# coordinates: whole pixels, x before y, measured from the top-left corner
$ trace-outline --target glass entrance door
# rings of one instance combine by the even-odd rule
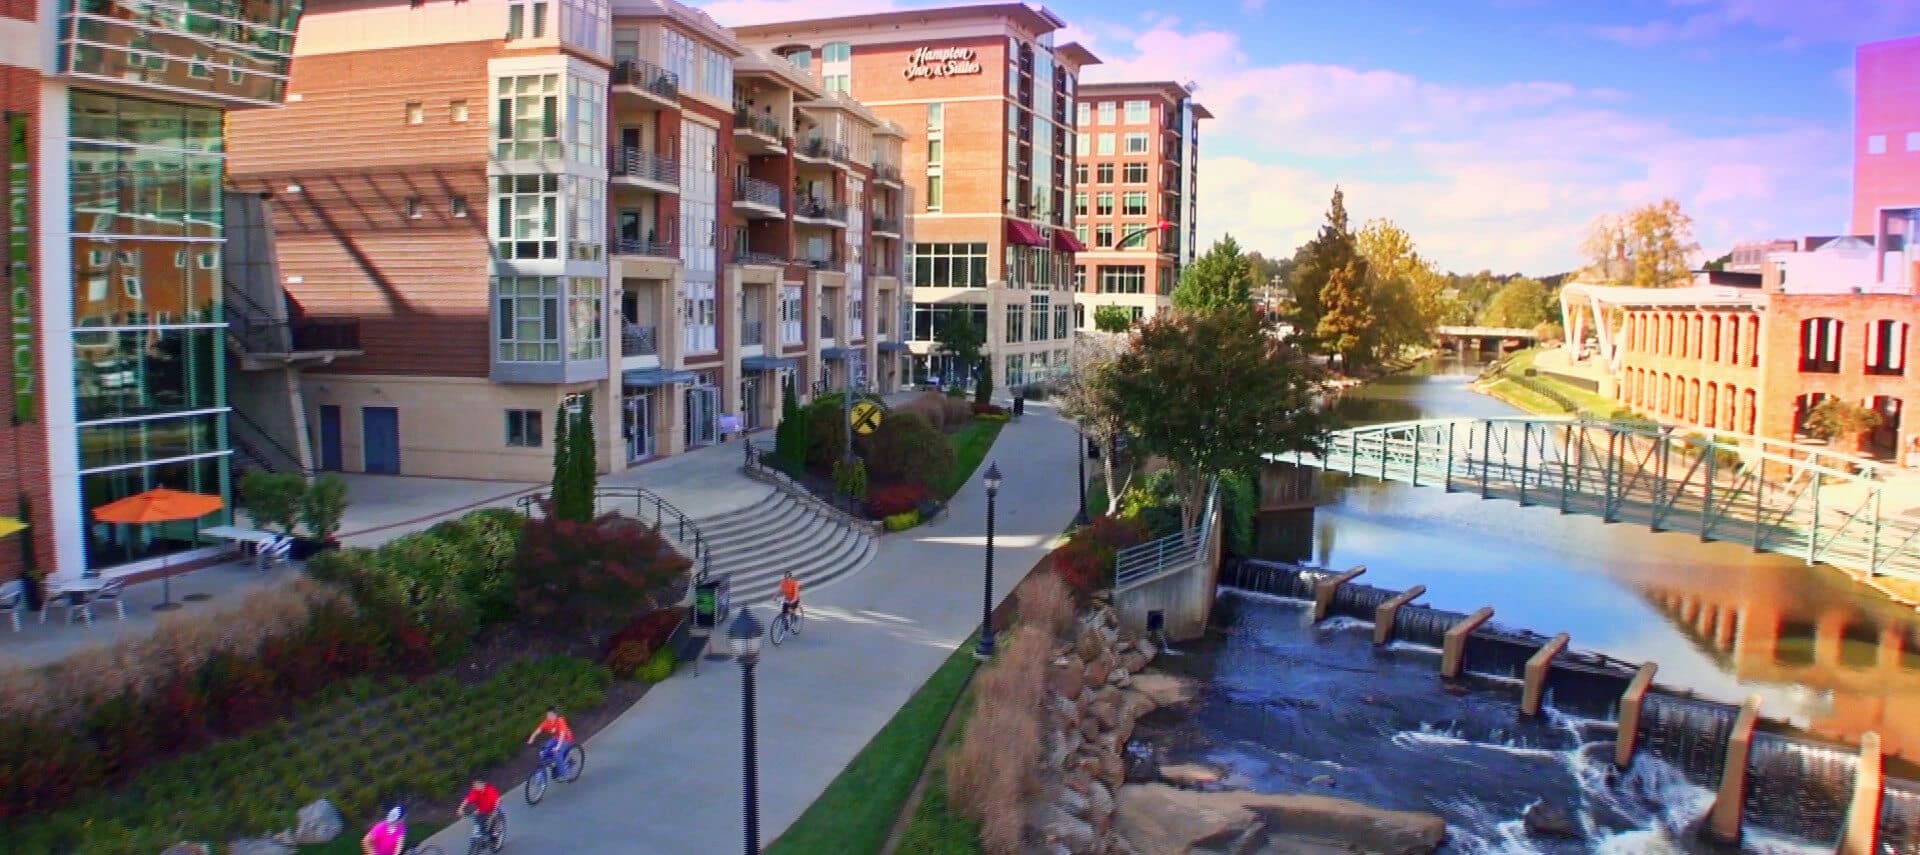
[[[623,434],[627,443],[629,462],[636,462],[651,458],[656,450],[655,427],[652,392],[643,392],[626,396],[623,402]]]
[[[761,392],[762,384],[760,376],[748,376],[741,381],[742,428],[747,431],[759,430],[762,425],[762,406]]]
[[[686,415],[685,436],[687,448],[712,444],[717,441],[717,423],[719,403],[718,388],[710,386],[701,386],[688,389],[686,393]]]

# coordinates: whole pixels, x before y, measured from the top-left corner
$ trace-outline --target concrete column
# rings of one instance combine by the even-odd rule
[[[1717,796],[1709,814],[1706,831],[1710,838],[1720,843],[1737,844],[1741,841],[1747,777],[1753,736],[1762,700],[1758,695],[1751,695],[1745,701],[1730,734],[1724,765],[1724,769]]]
[[[1641,665],[1636,674],[1623,694],[1619,710],[1615,757],[1616,767],[1625,768],[1631,764],[1639,740],[1638,725],[1646,696],[1651,689],[1652,682],[1658,669],[1657,663],[1649,662]]]
[[[1844,634],[1848,621],[1848,614],[1837,610],[1823,612],[1816,620],[1814,635],[1814,660],[1817,667],[1830,669],[1839,666],[1844,641]]]
[[[1732,651],[1738,625],[1742,622],[1742,609],[1738,606],[1729,606],[1721,610],[1720,620],[1715,628],[1715,644],[1720,650],[1728,652]]]
[[[1374,644],[1383,645],[1389,642],[1398,611],[1403,607],[1425,593],[1426,589],[1425,585],[1416,585],[1405,592],[1390,599],[1377,608],[1375,618]]]
[[[1326,618],[1337,590],[1343,585],[1366,572],[1365,566],[1357,566],[1338,575],[1324,579],[1316,583],[1314,595],[1313,621],[1318,622]]]
[[[1888,626],[1882,628],[1879,636],[1877,648],[1877,669],[1890,674],[1897,673],[1900,668],[1905,639],[1903,632],[1897,627]]]
[[[1457,679],[1464,670],[1464,645],[1468,636],[1491,618],[1494,613],[1493,607],[1483,607],[1450,628],[1444,635],[1441,675],[1444,679]]]
[[[1836,855],[1875,855],[1878,851],[1878,828],[1884,784],[1883,760],[1880,735],[1870,731],[1862,735],[1854,789],[1840,843],[1836,850]]]
[[[1527,716],[1538,716],[1540,712],[1547,681],[1551,672],[1553,659],[1565,649],[1570,641],[1570,635],[1562,631],[1532,656],[1525,666],[1521,714]]]

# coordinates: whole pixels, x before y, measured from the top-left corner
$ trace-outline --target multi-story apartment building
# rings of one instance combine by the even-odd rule
[[[1920,35],[1863,45],[1856,50],[1856,114],[1854,192],[1852,235],[1885,236],[1878,246],[1881,263],[1880,278],[1920,285]]]
[[[304,369],[266,409],[288,413],[282,441],[318,469],[541,481],[550,471],[554,412],[592,400],[603,466],[612,470],[717,440],[722,414],[736,414],[748,430],[773,423],[787,374],[800,390],[877,365],[880,389],[899,375],[881,365],[882,327],[866,323],[872,309],[901,299],[902,286],[875,273],[900,269],[900,235],[871,229],[873,205],[899,206],[898,192],[871,180],[875,162],[897,162],[899,133],[847,98],[827,98],[811,76],[754,55],[704,14],[669,0],[475,0],[457,5],[393,1],[318,11],[301,21],[287,110],[273,121],[233,121],[230,174],[235,188],[262,197],[273,240],[250,292],[285,297],[298,320],[361,317],[363,352]]]
[[[1075,258],[1075,329],[1092,331],[1097,307],[1113,305],[1128,309],[1136,320],[1156,315],[1171,307],[1171,295],[1183,269],[1194,257],[1197,223],[1198,121],[1212,117],[1184,86],[1173,81],[1083,84],[1078,103],[1074,205],[1075,233],[1086,249]]]
[[[230,390],[243,382],[227,371],[227,299],[222,285],[236,219],[222,195],[224,118],[280,105],[300,3],[188,4],[161,13],[149,5],[111,0],[0,3],[0,100],[7,137],[4,212],[9,244],[5,322],[12,332],[13,356],[3,367],[10,417],[0,428],[0,514],[22,517],[31,527],[0,547],[0,579],[15,578],[30,559],[39,572],[122,574],[191,561],[195,526],[225,521],[225,510],[198,522],[139,526],[98,524],[92,509],[159,486],[232,499]]]
[[[1082,248],[1073,236],[1070,200],[1077,82],[1081,69],[1099,61],[1079,44],[1055,44],[1054,37],[1065,23],[1051,13],[1016,2],[869,14],[738,28],[739,40],[819,77],[827,91],[852,96],[905,131],[905,160],[894,162],[907,186],[918,188],[917,203],[887,210],[911,224],[913,297],[901,323],[913,355],[913,379],[965,382],[964,372],[940,353],[936,341],[950,313],[964,312],[984,331],[996,383],[1004,388],[1047,376],[1065,366],[1070,342],[1072,254]]]

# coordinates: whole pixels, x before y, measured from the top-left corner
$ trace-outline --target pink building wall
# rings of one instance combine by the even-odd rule
[[[1883,208],[1920,208],[1920,35],[1905,38],[1860,45],[1856,57],[1856,114],[1854,196],[1852,234],[1878,234],[1877,212]],[[1877,137],[1884,140],[1884,151],[1871,155],[1870,143]]]

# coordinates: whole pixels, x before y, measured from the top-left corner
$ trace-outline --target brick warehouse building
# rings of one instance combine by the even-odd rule
[[[1166,82],[1085,84],[1080,89],[1074,207],[1075,234],[1086,249],[1075,257],[1075,329],[1091,331],[1098,306],[1115,305],[1129,309],[1136,321],[1171,309],[1171,295],[1183,268],[1195,258],[1197,234],[1198,121],[1212,117],[1181,84]]]
[[[1055,45],[1054,36],[1066,24],[1052,13],[1017,3],[918,9],[737,28],[739,41],[774,54],[818,75],[827,89],[848,93],[907,133],[901,178],[918,190],[919,205],[908,211],[913,233],[914,299],[908,331],[915,379],[965,380],[936,351],[935,336],[948,311],[965,310],[988,331],[985,350],[1000,388],[1050,376],[1067,366],[1071,340],[1072,254],[1081,248],[1072,233],[1071,191],[1078,77],[1096,58],[1077,43]]]
[[[280,104],[298,4],[258,2],[156,16],[143,6],[110,0],[80,5],[12,1],[0,5],[0,101],[8,131],[6,203],[9,248],[7,317],[16,345],[7,367],[10,417],[0,436],[0,513],[16,513],[24,501],[32,528],[0,547],[0,579],[18,574],[29,545],[36,570],[66,574],[141,572],[169,560],[178,565],[192,560],[194,526],[226,521],[226,511],[194,523],[142,526],[102,525],[91,520],[92,508],[161,485],[231,499],[232,443],[223,287],[230,230],[221,190],[224,117]]]
[[[716,440],[721,413],[738,414],[747,429],[772,425],[787,377],[801,390],[863,382],[888,392],[899,379],[895,320],[907,292],[901,276],[907,190],[897,180],[901,131],[798,68],[751,51],[702,13],[673,2],[475,0],[463,3],[376,3],[314,11],[302,21],[286,111],[272,121],[234,121],[231,181],[258,203],[272,240],[247,288],[300,323],[361,318],[360,348],[313,361],[261,401],[277,433],[322,469],[542,481],[550,471],[553,411],[591,396],[602,457],[612,470]]]

